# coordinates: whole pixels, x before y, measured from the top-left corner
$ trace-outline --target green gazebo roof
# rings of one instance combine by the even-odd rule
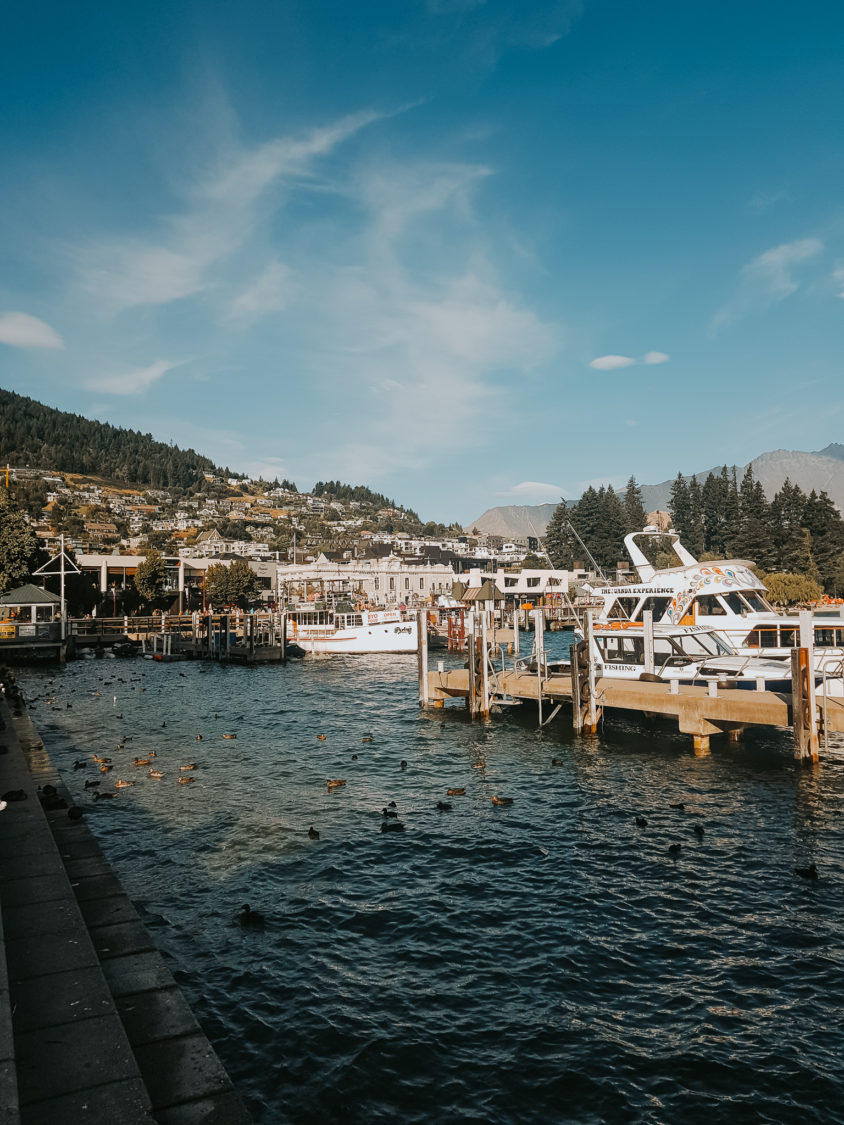
[[[0,605],[24,606],[41,605],[59,605],[61,600],[59,596],[29,583],[8,592],[0,596]]]

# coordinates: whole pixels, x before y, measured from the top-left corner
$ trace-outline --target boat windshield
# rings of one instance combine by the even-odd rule
[[[728,654],[730,651],[729,647],[712,633],[695,633],[693,634],[680,634],[664,639],[672,641],[680,651],[692,659],[697,659]]]
[[[753,591],[745,590],[739,595],[731,595],[741,597],[751,611],[756,612],[773,612],[772,608],[761,595]]]

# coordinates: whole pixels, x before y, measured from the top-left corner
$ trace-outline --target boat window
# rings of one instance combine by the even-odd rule
[[[609,664],[640,665],[644,662],[644,641],[642,637],[637,637],[621,635],[614,635],[596,638],[604,662]]]
[[[771,627],[760,627],[758,631],[760,640],[759,641],[762,648],[773,648],[778,647],[778,631],[776,626]]]
[[[727,610],[719,598],[713,594],[699,596],[696,600],[699,613],[704,615],[713,616],[726,616]],[[740,609],[735,612],[742,612]]]
[[[611,606],[608,612],[608,619],[613,620],[624,620],[633,619],[634,612],[639,600],[639,597],[618,597]]]
[[[655,669],[658,671],[666,667],[681,667],[692,663],[691,658],[681,652],[671,638],[664,637],[654,639],[654,655]]]
[[[814,634],[814,644],[820,647],[833,647],[835,643],[835,630],[830,628],[820,629],[816,628]]]
[[[748,647],[759,647],[760,645],[759,629],[754,629],[748,634],[743,643]]]
[[[653,615],[654,622],[661,620],[671,602],[671,597],[650,596],[644,599],[638,617],[646,610],[651,610]]]
[[[757,593],[750,591],[745,591],[740,595],[750,609],[755,612],[772,612],[772,607]]]
[[[682,652],[695,659],[718,655],[719,647],[712,634],[704,633],[683,634],[672,639]]]
[[[796,647],[798,643],[797,634],[797,630],[794,628],[780,627],[780,646],[789,648]]]
[[[737,592],[732,592],[722,595],[723,600],[726,604],[731,612],[737,615],[741,615],[746,609],[746,604]]]

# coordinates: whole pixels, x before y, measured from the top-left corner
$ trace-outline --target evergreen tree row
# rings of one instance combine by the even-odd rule
[[[204,482],[203,472],[228,475],[228,470],[218,470],[210,459],[195,452],[154,440],[151,435],[86,419],[82,416],[50,408],[30,398],[0,388],[0,454],[3,463],[100,477],[159,488],[195,489]]]
[[[718,475],[710,473],[702,484],[694,477],[687,481],[680,473],[672,485],[669,506],[673,526],[685,547],[698,559],[741,558],[754,562],[761,571],[803,575],[821,583],[827,594],[844,592],[844,519],[825,491],[807,493],[787,479],[770,502],[749,466],[739,485],[735,470],[724,466]],[[622,495],[610,487],[588,488],[575,504],[560,503],[546,530],[545,546],[554,566],[571,569],[577,561],[589,564],[589,555],[603,570],[613,571],[618,561],[628,562],[623,542],[625,534],[642,529],[646,517],[636,479],[631,477]],[[661,557],[656,565],[672,565],[677,559]]]

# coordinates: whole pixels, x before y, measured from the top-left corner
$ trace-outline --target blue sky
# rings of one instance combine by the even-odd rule
[[[844,67],[844,7],[832,3],[588,0],[394,0],[354,5],[324,0],[66,5],[31,0],[6,6],[0,67],[0,385],[53,405],[190,446],[239,471],[290,478],[306,489],[321,477],[368,484],[434,519],[470,521],[491,505],[576,498],[587,483],[651,483],[725,462],[742,464],[769,448],[816,449],[844,438],[841,385],[844,305]]]

